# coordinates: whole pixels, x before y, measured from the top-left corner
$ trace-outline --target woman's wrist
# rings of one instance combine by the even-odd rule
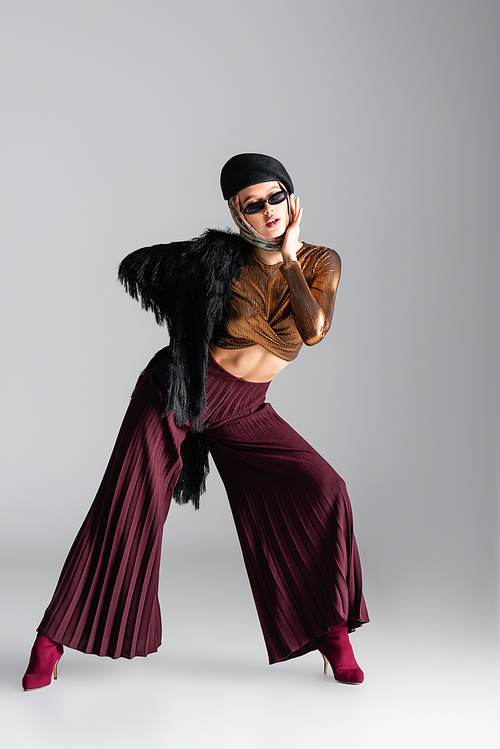
[[[297,251],[299,247],[299,244],[297,240],[293,243],[293,250],[290,246],[292,243],[285,238],[281,251],[284,263],[293,262],[297,261]]]

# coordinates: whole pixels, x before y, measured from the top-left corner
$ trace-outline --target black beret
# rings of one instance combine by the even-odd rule
[[[222,192],[226,201],[242,190],[252,185],[272,181],[280,181],[291,194],[294,190],[290,176],[281,162],[270,156],[253,153],[237,154],[229,159],[222,168],[220,180]]]

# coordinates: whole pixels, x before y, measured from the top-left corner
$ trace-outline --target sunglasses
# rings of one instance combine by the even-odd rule
[[[287,197],[287,193],[284,189],[280,191],[275,193],[265,200],[257,202],[251,203],[245,207],[242,211],[243,215],[244,214],[250,215],[260,213],[264,208],[266,203],[270,205],[276,205],[284,201]]]

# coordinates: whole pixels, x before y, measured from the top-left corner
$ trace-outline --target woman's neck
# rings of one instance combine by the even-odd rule
[[[283,258],[281,253],[279,250],[275,251],[268,251],[253,245],[253,252],[261,262],[267,265],[275,265],[283,262]]]

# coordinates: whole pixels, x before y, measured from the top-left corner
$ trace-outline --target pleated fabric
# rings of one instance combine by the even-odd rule
[[[228,496],[271,664],[317,648],[317,638],[331,627],[347,621],[350,631],[369,620],[362,593],[361,567],[353,531],[351,508],[345,485],[333,468],[264,401],[269,383],[252,383],[236,378],[210,359],[207,380],[206,439]],[[66,560],[53,597],[37,631],[68,647],[113,658],[143,656],[156,651],[161,643],[161,621],[158,593],[160,555],[163,527],[182,465],[179,449],[189,426],[177,427],[172,416],[158,417],[164,366],[161,362],[145,375],[134,392],[100,488]]]

